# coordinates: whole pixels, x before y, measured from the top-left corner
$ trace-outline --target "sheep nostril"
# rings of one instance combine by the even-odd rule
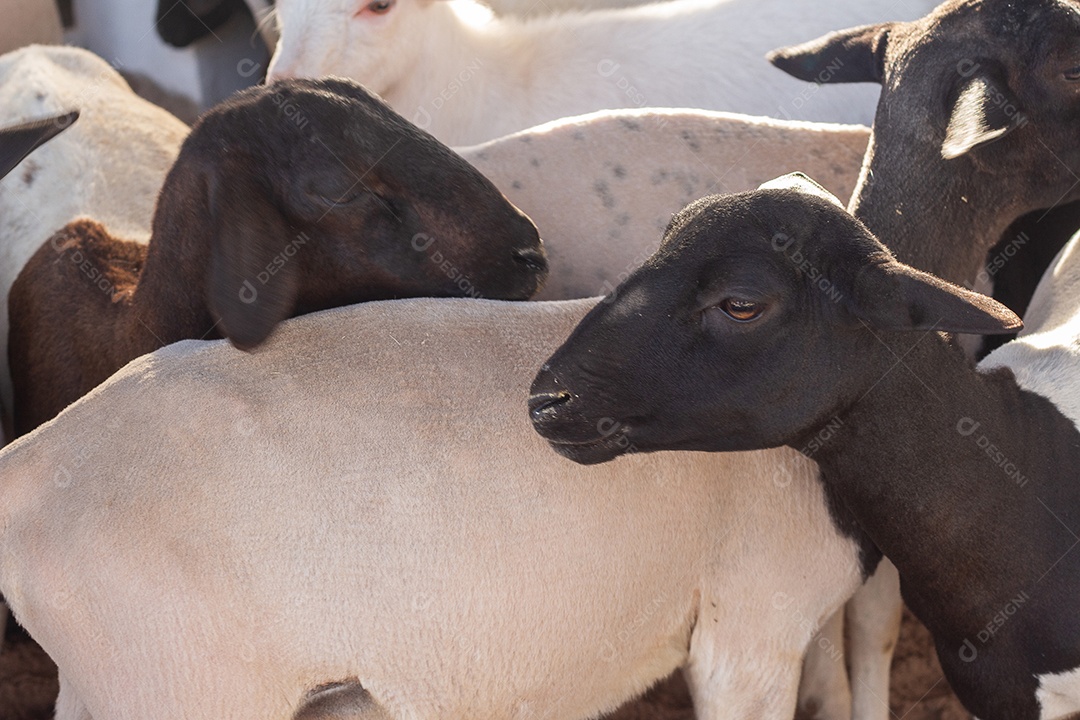
[[[548,264],[545,254],[540,250],[530,248],[525,249],[518,249],[513,252],[513,257],[514,261],[533,273],[546,273],[548,269]]]
[[[552,393],[538,393],[530,396],[528,402],[530,416],[534,422],[539,422],[551,416],[554,411],[559,407],[566,404],[571,398],[571,393],[564,391]]]

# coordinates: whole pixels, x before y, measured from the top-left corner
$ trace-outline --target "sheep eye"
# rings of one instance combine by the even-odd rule
[[[360,192],[353,192],[336,199],[328,196],[322,195],[317,196],[320,202],[325,205],[332,207],[347,205],[352,203],[360,197],[362,193]]]
[[[379,15],[387,13],[395,4],[396,0],[374,0],[367,4],[365,9],[371,12],[371,13]]]
[[[761,315],[765,308],[763,304],[736,298],[728,298],[718,304],[719,309],[736,322],[745,323],[755,320]]]
[[[1063,78],[1067,81],[1072,82],[1076,82],[1080,81],[1080,66],[1071,68],[1063,73]]]

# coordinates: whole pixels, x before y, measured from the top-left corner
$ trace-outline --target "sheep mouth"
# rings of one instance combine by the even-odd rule
[[[560,455],[581,465],[593,465],[610,461],[624,454],[636,452],[636,448],[622,429],[611,434],[584,441],[564,441],[548,438],[547,440],[552,449]]]

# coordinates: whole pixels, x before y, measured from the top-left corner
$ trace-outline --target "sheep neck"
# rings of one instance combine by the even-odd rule
[[[1080,486],[1073,475],[1080,466],[1080,432],[1048,399],[1021,389],[1008,369],[977,373],[960,350],[937,333],[884,334],[869,372],[866,395],[792,444],[797,448],[814,447],[824,485],[834,501],[842,504],[876,545],[899,569],[905,601],[934,634],[939,647],[962,647],[965,640],[974,641],[992,620],[1016,598],[1028,597],[1031,606],[1069,607],[1080,577],[1080,549],[1070,551],[1080,535]],[[1030,635],[1053,631],[1052,624],[1028,626],[1018,619],[1014,625]],[[1062,638],[1046,638],[1047,648],[1054,648]]]
[[[180,340],[197,338],[214,339],[220,337],[206,304],[206,274],[210,261],[210,251],[204,240],[206,236],[195,223],[184,232],[166,222],[155,222],[154,233],[148,246],[145,265],[130,300],[126,331],[140,354]]]
[[[930,171],[917,177],[893,178],[891,168],[936,168],[943,162],[935,146],[931,154],[923,142],[913,139],[909,142],[878,145],[875,132],[871,137],[866,158],[848,209],[890,248],[900,261],[966,287],[974,287],[977,276],[985,266],[987,253],[1003,236],[1011,223],[1026,212],[1036,209],[1035,205],[1028,207],[1013,195],[1002,195],[999,191],[1003,183],[982,173],[970,158],[957,158],[948,172]]]

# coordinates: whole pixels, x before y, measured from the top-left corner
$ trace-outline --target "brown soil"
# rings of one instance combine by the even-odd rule
[[[905,610],[904,622],[892,669],[892,685],[890,703],[894,717],[906,720],[970,720],[970,715],[963,710],[942,676],[928,632]],[[9,639],[0,653],[0,717],[4,720],[50,720],[52,704],[57,692],[54,666],[45,654],[25,636],[17,635]],[[627,704],[611,715],[605,720],[694,720],[689,694],[679,672],[635,701]]]

